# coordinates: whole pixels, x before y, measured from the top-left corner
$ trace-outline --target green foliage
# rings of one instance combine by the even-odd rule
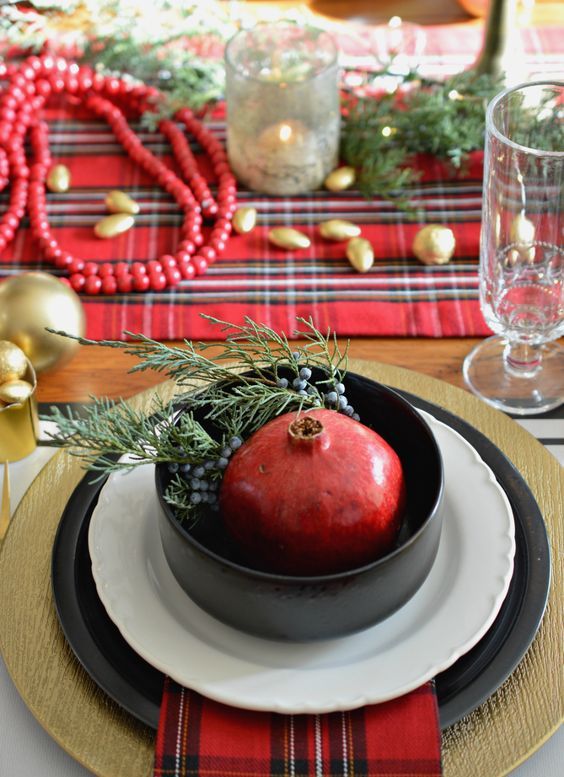
[[[243,441],[271,419],[283,413],[333,405],[324,396],[341,383],[346,373],[347,351],[340,349],[335,337],[318,331],[310,320],[298,319],[302,328],[294,332],[295,337],[305,341],[301,347],[293,347],[285,336],[248,318],[240,327],[205,315],[228,335],[223,345],[185,341],[182,347],[170,347],[142,335],[134,335],[131,342],[73,338],[85,345],[100,345],[121,349],[139,360],[130,372],[153,370],[173,379],[181,391],[172,403],[157,402],[147,413],[138,412],[122,400],[94,399],[83,414],[54,408],[48,418],[57,422],[57,431],[49,435],[53,443],[82,458],[86,468],[99,472],[101,477],[113,471],[133,468],[143,464],[164,462],[175,465],[213,465],[207,470],[206,479],[211,486],[221,481],[222,469],[218,464],[233,436]],[[165,496],[180,516],[193,520],[200,515],[202,505],[192,503],[193,490],[190,479],[175,475]],[[326,377],[310,385],[310,393],[301,394],[292,384],[304,367],[321,369]],[[210,422],[217,432],[212,436],[209,430]],[[193,417],[199,410],[202,423]],[[184,404],[184,409],[178,413],[178,403]]]
[[[82,62],[89,63],[102,72],[125,74],[156,86],[162,91],[164,98],[158,109],[161,116],[170,115],[181,106],[197,110],[221,98],[224,89],[223,44],[236,30],[225,6],[213,0],[185,2],[181,0],[153,0],[141,3],[135,0],[32,0],[25,12],[13,5],[0,9],[0,32],[4,40],[25,50],[38,51],[48,42],[75,53]],[[149,114],[148,123],[154,123],[156,119]]]
[[[376,195],[386,198],[402,197],[406,186],[417,180],[417,172],[408,166],[416,153],[428,153],[451,162],[454,168],[461,168],[468,152],[484,147],[485,109],[488,102],[501,88],[500,80],[467,71],[441,82],[419,79],[415,72],[405,78],[403,86],[396,93],[358,98],[352,95],[345,104],[345,119],[342,136],[342,155],[345,161],[359,170],[359,187],[367,197]]]

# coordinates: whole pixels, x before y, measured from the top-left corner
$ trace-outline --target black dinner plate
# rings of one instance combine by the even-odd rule
[[[516,549],[514,571],[507,596],[494,623],[477,645],[436,678],[441,728],[452,725],[487,699],[509,676],[530,646],[545,610],[550,580],[550,552],[545,526],[538,505],[521,475],[498,448],[471,425],[449,412],[406,392],[400,392],[418,408],[426,410],[466,438],[493,471],[508,497],[515,517]],[[52,586],[57,613],[66,638],[81,664],[96,683],[115,701],[139,720],[153,728],[157,728],[164,675],[152,667],[132,650],[108,616],[98,596],[91,571],[91,562],[88,550],[88,526],[104,481],[92,484],[88,473],[77,486],[64,511],[55,540],[52,558]]]

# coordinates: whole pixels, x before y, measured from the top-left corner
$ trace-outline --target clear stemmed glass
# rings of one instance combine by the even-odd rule
[[[480,264],[480,304],[487,324],[496,334],[482,342],[466,357],[463,368],[464,377],[471,390],[493,406],[518,415],[530,415],[544,412],[564,402],[564,349],[555,341],[564,334],[564,219],[564,83],[539,83],[521,85],[505,91],[495,97],[487,108]]]

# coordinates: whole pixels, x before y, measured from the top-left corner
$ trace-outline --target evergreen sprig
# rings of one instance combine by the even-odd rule
[[[360,97],[351,94],[345,104],[345,118],[342,135],[342,154],[345,161],[359,170],[358,185],[366,196],[380,196],[387,199],[397,199],[400,206],[407,203],[406,187],[417,181],[420,174],[409,165],[417,153],[427,153],[450,162],[454,170],[462,168],[469,152],[483,148],[485,124],[485,109],[490,99],[501,90],[501,79],[469,70],[442,81],[420,78],[415,71],[407,75],[395,93]]]
[[[49,434],[53,443],[84,459],[85,468],[98,472],[100,477],[118,470],[128,470],[146,463],[166,463],[172,476],[165,497],[181,518],[196,519],[204,507],[216,505],[218,487],[230,456],[256,430],[281,413],[325,407],[353,415],[354,410],[346,398],[343,381],[346,373],[348,347],[341,349],[334,334],[321,334],[311,320],[297,319],[301,327],[292,334],[304,342],[297,347],[290,344],[285,335],[247,318],[241,326],[208,316],[203,316],[227,333],[224,345],[184,341],[183,346],[170,347],[142,335],[131,335],[132,341],[95,340],[76,338],[81,344],[118,348],[139,359],[130,372],[153,370],[173,379],[181,391],[173,402],[156,401],[147,413],[138,411],[122,400],[96,399],[81,413],[53,408],[49,418],[57,423],[57,431]],[[321,377],[313,376],[313,368],[321,369]]]

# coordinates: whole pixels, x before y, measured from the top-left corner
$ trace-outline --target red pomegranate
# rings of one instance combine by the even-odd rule
[[[354,568],[373,561],[393,548],[399,530],[405,501],[405,485],[401,463],[395,451],[376,433],[355,420],[334,411],[318,409],[305,413],[287,413],[273,420],[257,431],[233,456],[225,472],[220,493],[220,506],[226,528],[249,559],[266,571],[297,575],[329,574]]]

